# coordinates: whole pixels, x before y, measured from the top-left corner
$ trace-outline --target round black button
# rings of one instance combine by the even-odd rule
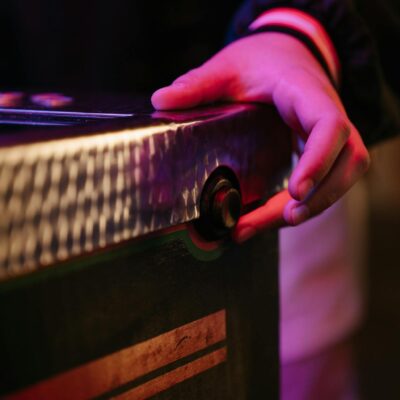
[[[203,187],[200,204],[200,218],[194,223],[198,231],[206,240],[214,240],[226,237],[236,224],[241,214],[241,198],[239,186],[234,175],[229,171],[216,170],[209,178]]]

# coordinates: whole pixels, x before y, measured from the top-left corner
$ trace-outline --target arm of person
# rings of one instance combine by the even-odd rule
[[[178,78],[173,84],[154,93],[152,98],[153,104],[157,109],[172,109],[193,107],[197,105],[217,101],[243,101],[273,103],[285,121],[304,142],[304,148],[298,164],[294,170],[289,182],[289,190],[277,196],[255,211],[242,217],[235,231],[235,238],[239,241],[243,241],[262,229],[284,223],[295,225],[323,211],[342,196],[367,170],[369,163],[368,152],[358,131],[349,119],[338,93],[327,73],[311,51],[301,40],[283,32],[259,32],[256,34],[238,39],[226,47],[201,66]]]

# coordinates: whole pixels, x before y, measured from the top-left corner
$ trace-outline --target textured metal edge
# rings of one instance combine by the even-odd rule
[[[282,131],[279,121],[269,111],[265,116],[260,108],[249,105],[238,105],[212,117],[180,123],[173,122],[84,136],[0,148],[0,279],[7,279],[130,239],[198,218],[201,190],[209,175],[220,166],[228,167],[236,174],[241,184],[244,201],[250,202],[265,195],[271,188],[271,176],[281,177],[289,165],[284,148],[282,157],[275,156],[289,140],[278,138]],[[269,172],[262,170],[269,167]]]

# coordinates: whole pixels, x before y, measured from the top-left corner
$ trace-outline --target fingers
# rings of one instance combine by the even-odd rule
[[[291,225],[296,225],[313,216],[317,215],[329,207],[346,193],[367,170],[369,166],[370,162],[369,154],[357,132],[354,130],[349,140],[344,147],[336,161],[332,169],[325,178],[304,201],[291,200],[287,204],[284,211],[284,218],[287,223]]]
[[[232,75],[229,68],[224,67],[225,62],[223,57],[215,57],[200,67],[192,70],[176,79],[171,85],[157,90],[152,96],[151,100],[154,107],[158,110],[181,109],[190,108],[199,105],[229,98],[230,85],[232,81]]]
[[[304,200],[310,193],[323,179],[328,174],[349,137],[351,129],[350,124],[341,114],[335,113],[336,114],[324,116],[314,125],[305,145],[304,150],[293,172],[289,182],[289,190],[293,197],[298,200]]]
[[[241,217],[233,233],[233,238],[236,242],[241,243],[249,239],[258,233],[266,229],[277,228],[287,225],[296,225],[310,218],[319,214],[329,207],[347,192],[361,176],[365,173],[369,166],[370,162],[369,154],[355,128],[352,128],[350,137],[343,148],[336,160],[331,171],[327,174],[325,178],[304,201],[297,201],[293,199],[288,190],[283,191],[274,196],[262,206],[255,210]]]
[[[276,85],[273,96],[274,102],[283,118],[302,138],[306,143],[298,164],[294,170],[289,182],[289,190],[294,199],[303,200],[314,190],[330,171],[338,156],[341,152],[350,135],[351,130],[355,129],[351,124],[335,91],[328,81],[319,79],[307,70],[301,69],[288,74]]]
[[[232,235],[234,240],[239,243],[241,243],[249,239],[258,233],[266,229],[276,228],[287,224],[283,217],[284,208],[291,199],[289,191],[285,190],[275,195],[263,205],[255,210],[241,217],[238,222]]]

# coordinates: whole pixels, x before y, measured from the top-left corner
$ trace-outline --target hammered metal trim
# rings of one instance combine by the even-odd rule
[[[154,126],[126,129],[119,131],[0,148],[0,279],[10,278],[46,266],[152,232],[198,218],[201,189],[209,175],[219,166],[229,166],[243,181],[254,168],[254,156],[265,132],[265,126],[258,128],[250,123],[252,106],[243,106],[221,116],[181,123],[170,122]],[[281,161],[282,166],[288,163]]]

